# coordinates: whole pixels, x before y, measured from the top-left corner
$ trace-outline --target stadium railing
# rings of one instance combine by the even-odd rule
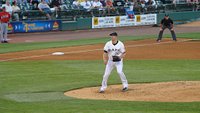
[[[95,8],[88,10],[82,8],[76,9],[69,5],[69,3],[67,3],[67,7],[61,11],[58,11],[57,14],[59,16],[54,16],[56,15],[54,11],[51,15],[53,20],[54,19],[59,19],[69,21],[73,21],[77,19],[78,18],[98,17],[111,16],[119,16],[126,15],[126,11],[125,9],[130,7],[129,5],[121,6],[116,6],[115,5],[114,10],[110,10],[109,14],[107,8],[102,9],[104,10],[95,9]],[[155,13],[159,14],[160,13],[174,12],[189,11],[196,11],[200,10],[200,4],[194,3],[189,3],[171,4],[165,4],[157,3],[156,5],[152,6],[153,5],[148,5],[144,6],[140,5],[134,6],[133,11],[135,15],[140,14],[147,14],[151,13],[151,14]],[[23,5],[23,10],[20,11],[22,12],[16,12],[19,14],[20,20],[20,21],[33,20],[45,20],[47,19],[46,15],[38,10],[30,10],[30,6]],[[15,19],[12,20],[15,21]]]

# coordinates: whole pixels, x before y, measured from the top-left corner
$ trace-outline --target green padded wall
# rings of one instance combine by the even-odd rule
[[[196,12],[190,11],[186,11],[188,12],[170,12],[166,14],[169,14],[170,18],[172,18],[173,19],[175,23],[183,23],[187,21],[195,20],[199,18],[200,18],[200,11],[194,11]],[[165,14],[166,13],[161,13],[163,14],[159,14],[157,15],[157,19],[158,25],[160,23],[161,19],[163,19]]]

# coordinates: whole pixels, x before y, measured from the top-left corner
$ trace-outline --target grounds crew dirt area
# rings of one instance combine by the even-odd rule
[[[98,93],[99,87],[95,87],[85,88],[65,92],[66,97],[67,96],[84,99],[122,100],[125,101],[148,101],[171,102],[189,102],[200,101],[200,81],[177,81],[173,82],[150,83],[136,84],[130,84],[127,92],[121,92],[122,85],[109,85],[109,86],[105,93],[102,94]],[[156,42],[155,39],[150,39],[134,41],[124,41],[126,47],[127,53],[125,60],[145,60],[152,59],[157,60],[161,59],[184,60],[200,60],[200,41],[196,41],[192,40],[188,38],[189,39],[180,39],[179,37],[177,42],[165,38],[159,43]],[[14,62],[28,60],[26,61],[35,60],[102,60],[103,48],[104,44],[97,44],[93,45],[89,45],[68,47],[56,48],[45,49],[28,51],[20,52],[8,53],[0,54],[0,62],[15,61]],[[94,30],[94,32],[90,31],[71,31],[69,32],[55,33],[49,36],[48,33],[26,34],[31,36],[30,37],[23,34],[10,35],[11,43],[19,43],[24,42],[28,43],[32,42],[53,41],[70,40],[74,37],[79,40],[84,34],[85,38],[87,34],[88,38],[102,37],[106,37],[108,33],[112,32],[113,30],[112,28],[107,30]],[[136,28],[128,28],[125,30],[120,28],[118,29],[114,29],[116,31],[120,34],[130,36],[150,34],[157,34],[160,28],[150,27],[145,27],[142,29]],[[184,25],[178,26],[174,29],[179,33],[190,32],[200,32],[200,22],[196,22],[192,27],[191,23]],[[56,56],[52,55],[53,52],[62,52],[65,54]],[[54,34],[57,34],[57,39],[53,38]],[[42,37],[40,41],[38,36]],[[169,33],[167,29],[165,32]],[[144,29],[147,30],[143,32]],[[141,34],[136,34],[139,32]]]

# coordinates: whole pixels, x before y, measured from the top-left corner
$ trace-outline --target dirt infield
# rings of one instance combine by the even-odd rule
[[[126,92],[121,92],[122,86],[118,85],[112,85],[107,88],[106,92],[102,94],[98,93],[99,87],[84,88],[63,93],[67,96],[84,99],[93,99],[110,100],[114,100],[133,101],[141,101],[168,102],[191,102],[200,101],[200,81],[180,81],[176,82],[170,82],[156,83],[136,84],[130,84],[129,86],[129,90]]]
[[[182,59],[200,59],[200,41],[190,41],[187,39],[179,39],[179,41],[175,42],[170,39],[164,39],[161,43],[157,43],[155,40],[149,39],[148,40],[132,41],[126,41],[125,43],[127,51],[127,55],[125,59],[127,60],[130,59]],[[102,55],[103,49],[104,44],[98,44],[94,45],[78,46],[70,47],[56,48],[37,50],[30,51],[0,54],[0,62],[6,61],[27,60],[100,60],[102,59]],[[52,53],[54,52],[64,52],[65,54],[61,56],[53,56]]]
[[[195,22],[191,22],[184,24],[178,26],[182,27],[199,27],[200,25],[200,21],[193,21]]]

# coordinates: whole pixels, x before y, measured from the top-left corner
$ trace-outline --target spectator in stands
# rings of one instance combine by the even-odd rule
[[[140,12],[143,13],[147,10],[145,6],[146,3],[145,0],[141,0],[140,3],[141,7]]]
[[[32,10],[39,10],[38,5],[37,3],[34,3],[32,7]]]
[[[13,11],[12,10],[12,6],[10,5],[10,1],[8,0],[6,0],[6,4],[3,4],[2,7],[5,7],[7,13],[8,12],[11,16]]]
[[[23,0],[15,0],[19,6],[20,5],[23,3]]]
[[[193,7],[193,11],[198,11],[200,4],[199,5],[199,0],[187,0],[187,4],[192,6]]]
[[[105,14],[105,9],[103,7],[102,3],[98,0],[94,0],[92,5],[94,9],[95,8],[99,10],[99,16],[104,16]]]
[[[156,4],[155,0],[148,0],[146,3],[147,10],[145,11],[152,13],[150,12],[155,11]]]
[[[13,16],[15,21],[19,21],[19,17],[20,9],[17,5],[17,3],[18,2],[14,1],[12,6]]]
[[[108,15],[110,15],[110,11],[113,10],[115,10],[113,6],[113,4],[112,0],[106,0],[106,6],[108,13]]]
[[[131,11],[132,9],[133,11],[133,9],[135,2],[134,0],[128,1],[130,0],[125,0],[125,7],[129,7]]]
[[[86,11],[90,11],[92,6],[90,1],[86,0],[80,3],[80,4]]]
[[[155,0],[149,0],[145,3],[149,6],[155,6],[156,4]]]
[[[52,10],[52,11],[56,13],[56,19],[58,16],[58,11],[61,11],[61,6],[60,8],[61,2],[60,0],[52,0],[52,1],[50,5],[50,6]]]
[[[100,2],[101,2],[103,7],[106,7],[106,0],[100,0]]]
[[[45,0],[45,1],[49,6],[51,2],[51,0]]]
[[[78,0],[79,4],[85,0]]]
[[[33,6],[35,3],[38,7],[39,1],[40,0],[30,0],[30,2]]]
[[[45,13],[48,19],[51,20],[51,15],[50,17],[51,13],[51,10],[49,6],[46,2],[45,0],[41,0],[41,3],[38,4],[38,7],[41,12]]]
[[[72,4],[73,8],[78,9],[80,6],[80,4],[78,0],[74,0]]]

